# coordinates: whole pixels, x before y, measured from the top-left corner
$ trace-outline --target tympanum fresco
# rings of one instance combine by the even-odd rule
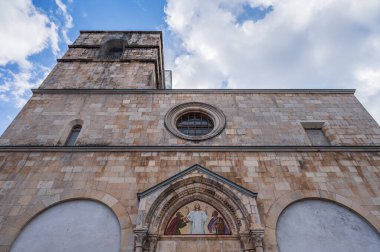
[[[231,234],[230,229],[225,219],[221,213],[212,206],[204,202],[200,201],[194,201],[184,206],[177,210],[173,216],[171,217],[165,230],[165,235],[227,235]]]

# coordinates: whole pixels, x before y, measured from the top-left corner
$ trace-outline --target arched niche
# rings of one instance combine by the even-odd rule
[[[135,230],[136,242],[136,251],[178,251],[178,249],[174,250],[168,247],[187,247],[186,242],[190,242],[195,245],[194,240],[200,246],[230,246],[234,252],[243,249],[254,251],[258,248],[256,251],[261,251],[262,247],[261,241],[263,233],[256,202],[256,194],[198,165],[195,165],[138,195],[139,197],[139,207]],[[208,204],[218,211],[230,229],[228,235],[217,236],[198,234],[187,234],[187,236],[169,235],[164,233],[177,211],[187,205],[194,206],[195,202],[203,202],[204,206]],[[207,221],[202,225],[208,224],[213,214],[209,211]],[[214,251],[220,250],[214,247]],[[161,250],[160,244],[163,246]]]
[[[380,236],[378,232],[360,216],[348,209],[331,201],[312,199],[309,199],[296,202],[290,205],[281,213],[276,226],[276,234],[278,247],[280,252],[299,252],[303,251],[316,252],[324,251],[345,252],[353,252],[360,251],[373,252],[380,251]]]
[[[114,39],[110,39],[107,41],[101,46],[99,55],[101,59],[107,59],[105,60],[114,59],[119,59],[121,58],[123,54],[126,41],[124,39],[120,38],[112,38]]]
[[[58,251],[85,251],[98,252],[105,251],[116,252],[120,250],[120,241],[121,237],[120,230],[120,226],[117,218],[111,209],[99,202],[90,200],[73,200],[57,204],[45,210],[32,219],[22,230],[11,246],[11,252],[23,252]]]

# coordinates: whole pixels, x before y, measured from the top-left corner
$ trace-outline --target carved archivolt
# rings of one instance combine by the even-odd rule
[[[197,201],[204,202],[218,210],[224,218],[228,225],[232,236],[240,239],[245,249],[253,249],[258,246],[255,237],[261,237],[263,233],[256,202],[256,194],[198,165],[195,165],[167,180],[139,194],[139,208],[136,223],[135,233],[146,237],[145,242],[141,240],[141,245],[136,244],[136,251],[143,250],[143,248],[152,249],[155,245],[150,243],[164,236],[165,229],[172,216],[182,207],[192,202]]]

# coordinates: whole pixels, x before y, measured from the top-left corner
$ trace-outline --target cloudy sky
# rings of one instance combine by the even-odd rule
[[[357,89],[356,95],[373,116],[380,122],[380,0],[215,0],[211,1],[197,0],[44,0],[37,1],[24,0],[0,0],[0,134],[4,131],[31,95],[30,89],[38,87],[46,75],[66,50],[68,45],[78,36],[80,30],[160,30],[164,32],[165,61],[166,69],[173,70],[173,88],[351,88]]]

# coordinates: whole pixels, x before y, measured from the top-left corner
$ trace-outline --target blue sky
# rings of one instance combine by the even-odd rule
[[[72,27],[68,29],[67,36],[70,41],[74,41],[79,34],[79,30],[161,30],[165,27],[164,10],[165,1],[157,0],[138,1],[140,0],[118,1],[90,0],[70,1],[61,0],[67,9],[67,15],[71,16],[73,22]],[[36,53],[29,55],[25,55],[27,60],[36,65],[41,65],[33,68],[32,72],[36,75],[27,81],[34,84],[31,86],[38,86],[45,75],[56,63],[56,58],[59,58],[66,51],[69,41],[65,41],[62,31],[64,29],[66,20],[64,15],[54,0],[40,0],[31,2],[39,13],[46,16],[60,27],[58,32],[60,37],[58,44],[60,52],[56,53],[51,48],[47,47]],[[20,97],[15,98],[11,91],[0,93],[7,97],[0,100],[0,134],[3,132],[20,110],[26,99],[30,98],[31,92],[26,90],[24,94]],[[13,82],[12,74],[17,74],[21,72],[19,64],[10,61],[6,64],[0,65],[0,87],[4,85],[5,79],[9,79]]]
[[[31,95],[30,89],[38,86],[67,48],[78,35],[80,30],[162,30],[164,35],[165,68],[173,70],[173,88],[357,88],[356,96],[379,122],[380,115],[380,0],[336,0],[332,1],[318,0],[308,1],[296,0],[142,0],[5,0],[0,2],[0,96],[0,134],[5,130]]]

